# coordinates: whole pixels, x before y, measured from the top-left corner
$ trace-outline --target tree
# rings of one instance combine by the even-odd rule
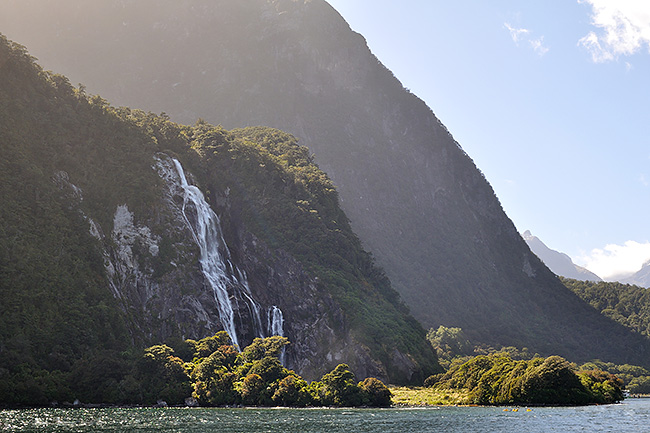
[[[251,362],[260,360],[266,357],[273,357],[278,358],[285,346],[289,344],[289,341],[286,337],[276,336],[264,338],[255,338],[252,343],[243,350],[242,356],[246,362]]]
[[[363,396],[364,405],[376,407],[389,407],[392,403],[392,394],[385,384],[378,379],[373,377],[368,377],[358,384],[358,385],[362,392]]]
[[[564,359],[558,356],[551,356],[539,363],[533,364],[529,366],[524,375],[521,384],[521,397],[524,402],[543,404],[584,404],[589,402],[589,394],[574,371],[570,363]]]
[[[623,400],[624,397],[622,388],[623,384],[622,380],[612,374],[599,370],[592,370],[588,371],[582,371],[577,374],[581,382],[591,393],[598,403],[615,403]]]
[[[184,367],[184,363],[180,358],[176,357],[173,349],[165,345],[157,345],[149,347],[145,350],[143,356],[138,365],[138,375],[143,388],[145,401],[152,402],[159,400],[164,400],[170,404],[182,404],[185,398],[191,395],[192,389],[190,378]]]
[[[285,377],[289,373],[279,362],[278,358],[271,356],[266,356],[260,360],[255,361],[252,365],[249,371],[249,374],[257,374],[268,384],[279,380]]]
[[[264,392],[266,388],[266,384],[262,378],[262,377],[254,373],[250,373],[244,378],[239,387],[239,392],[242,398],[242,403],[245,405],[259,405],[265,403]]]
[[[314,400],[308,390],[308,385],[306,381],[299,377],[294,375],[289,375],[279,381],[278,388],[272,396],[273,402],[278,405],[290,407],[305,407],[313,404]]]
[[[195,368],[193,374],[195,380],[193,395],[201,405],[210,406],[216,406],[237,404],[240,401],[239,394],[235,389],[234,384],[238,375],[228,371],[225,367],[219,365],[215,365],[206,360]]]
[[[464,334],[461,328],[448,328],[442,325],[436,330],[430,329],[427,334],[427,339],[436,350],[439,358],[448,361],[457,356],[465,356],[474,354],[474,347]]]
[[[321,380],[324,385],[324,394],[322,398],[322,403],[327,405],[342,406],[359,406],[363,404],[363,396],[359,387],[355,382],[354,374],[350,371],[347,364],[339,364],[335,369],[323,376]]]
[[[219,347],[224,346],[228,346],[232,344],[230,337],[226,331],[219,331],[213,336],[204,338],[198,341],[195,346],[196,350],[195,356],[199,358],[203,358],[209,356],[216,351]]]

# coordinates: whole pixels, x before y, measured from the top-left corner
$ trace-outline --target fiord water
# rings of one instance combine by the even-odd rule
[[[218,431],[223,433],[240,432],[289,432],[312,433],[366,432],[475,433],[568,433],[579,432],[602,433],[608,432],[635,433],[647,431],[650,421],[650,399],[632,399],[616,405],[573,407],[548,407],[505,411],[498,407],[457,407],[366,409],[260,409],[176,408],[154,409],[44,409],[0,411],[0,430],[16,432],[137,432],[142,433],[165,432],[184,432],[201,433]]]

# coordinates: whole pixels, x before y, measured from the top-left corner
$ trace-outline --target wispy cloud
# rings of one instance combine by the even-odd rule
[[[639,181],[643,186],[648,187],[650,186],[650,183],[644,173],[639,176]]]
[[[628,241],[623,245],[610,244],[601,249],[594,249],[588,254],[576,259],[576,261],[605,280],[615,281],[615,280],[627,277],[640,270],[643,265],[650,260],[650,242],[642,243],[632,241]]]
[[[542,56],[548,52],[549,48],[544,45],[543,41],[544,37],[542,36],[533,40],[531,30],[524,28],[515,28],[507,22],[503,25],[510,33],[512,39],[517,46],[519,46],[519,43],[523,41],[527,41],[531,47],[538,55]]]
[[[531,40],[530,39],[530,43],[535,52],[539,55],[542,56],[548,52],[549,48],[545,46],[544,47],[543,40],[543,36],[537,39]]]
[[[611,61],[622,55],[627,56],[637,53],[645,46],[650,50],[650,1],[644,0],[578,0],[578,2],[590,5],[592,9],[592,25],[596,27],[597,31],[592,31],[579,40],[578,44],[589,51],[593,61],[597,63]]]
[[[504,23],[504,28],[508,29],[514,42],[518,45],[519,42],[523,36],[527,36],[530,32],[530,30],[523,28],[515,28],[513,27],[508,23]]]

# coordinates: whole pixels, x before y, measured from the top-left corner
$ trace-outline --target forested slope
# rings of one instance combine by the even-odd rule
[[[563,283],[575,293],[602,314],[644,336],[650,336],[650,292],[644,287],[616,282],[583,281],[566,278],[562,278]]]
[[[3,402],[42,402],[55,390],[70,389],[93,400],[119,401],[122,376],[134,350],[149,344],[210,336],[222,328],[216,297],[201,270],[201,251],[191,230],[197,216],[187,211],[177,173],[162,176],[174,159],[185,167],[189,180],[198,187],[219,217],[223,240],[218,249],[224,258],[224,273],[236,317],[235,326],[243,346],[271,331],[272,313],[283,311],[282,331],[292,342],[286,353],[287,366],[312,379],[341,362],[348,362],[359,378],[370,376],[401,382],[418,382],[439,367],[421,326],[408,313],[388,281],[352,231],[330,180],[316,167],[308,151],[290,135],[274,129],[252,128],[230,132],[200,121],[194,126],[177,125],[165,117],[126,108],[112,108],[106,101],[71,86],[66,77],[43,71],[23,47],[1,36],[0,43],[0,297],[0,385]]]

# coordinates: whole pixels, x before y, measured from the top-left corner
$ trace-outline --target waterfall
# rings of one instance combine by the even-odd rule
[[[264,338],[266,336],[264,330],[261,317],[261,308],[257,301],[253,298],[246,274],[232,265],[229,259],[228,262],[232,270],[233,279],[242,290],[240,290],[240,295],[244,300],[251,316],[256,336]],[[238,275],[238,279],[236,275]]]
[[[270,336],[284,336],[283,325],[284,320],[282,310],[275,305],[270,308],[268,316],[269,320],[268,327]],[[279,357],[280,362],[284,365],[285,357],[285,348],[283,347]]]
[[[278,307],[274,305],[269,311],[269,334],[272,336],[276,335],[279,336],[284,336],[283,325],[284,320],[282,311]]]
[[[265,337],[269,335],[277,335],[284,336],[282,311],[274,305],[269,311],[267,324],[263,323],[261,307],[252,294],[246,273],[233,264],[221,228],[219,218],[207,202],[198,187],[189,184],[183,168],[177,159],[161,155],[155,157],[160,175],[172,188],[172,196],[178,195],[178,191],[182,191],[183,202],[180,213],[200,250],[200,263],[202,272],[212,291],[217,308],[220,322],[224,330],[229,334],[233,344],[239,347],[240,337],[237,333],[237,323],[240,330],[250,327],[251,331],[245,333],[249,337]]]
[[[225,262],[219,250],[220,246],[226,247],[221,231],[219,218],[210,207],[199,188],[188,183],[182,166],[178,160],[172,159],[181,182],[180,186],[184,191],[184,200],[182,208],[182,213],[195,241],[200,249],[200,262],[202,271],[213,291],[221,324],[235,345],[239,348],[239,342],[235,326],[233,306],[230,300],[227,288],[230,281],[226,269]],[[189,211],[195,212],[193,224],[188,216]]]

